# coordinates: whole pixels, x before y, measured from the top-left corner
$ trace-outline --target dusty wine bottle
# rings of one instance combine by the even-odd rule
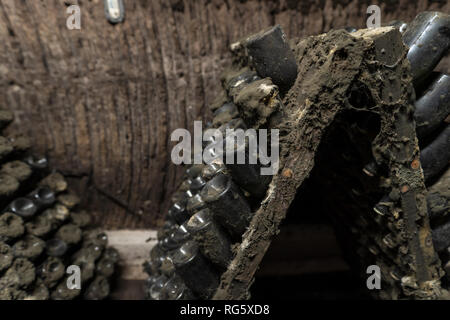
[[[368,176],[373,177],[377,175],[379,170],[379,169],[375,162],[374,161],[369,163],[363,167],[363,172]]]
[[[426,182],[436,177],[448,164],[450,160],[450,123],[438,136],[435,140],[422,150],[420,157],[420,160],[424,174],[425,180]]]
[[[48,220],[46,216],[40,215],[25,224],[25,227],[28,233],[38,237],[43,237],[47,235],[52,229],[52,226],[51,221]]]
[[[13,177],[19,181],[19,182],[23,182],[27,180],[32,174],[32,171],[30,167],[25,163],[21,161],[12,161],[4,164],[1,168],[0,173],[3,173]]]
[[[143,268],[146,273],[150,276],[156,275],[160,273],[159,272],[160,265],[159,261],[155,261],[151,259],[147,260],[143,263]]]
[[[221,160],[217,159],[216,159],[212,161],[207,165],[206,165],[202,171],[202,177],[206,182],[210,180],[219,174],[228,174],[225,164]]]
[[[2,109],[0,111],[0,130],[4,129],[6,127],[14,120],[14,116],[12,112],[10,110]]]
[[[85,292],[84,297],[86,300],[102,300],[106,298],[109,294],[110,292],[110,288],[109,284],[108,279],[103,276],[96,276],[92,282],[89,285]]]
[[[82,232],[80,228],[76,225],[72,224],[69,223],[64,225],[56,232],[55,237],[64,241],[69,247],[74,245],[80,242],[82,238]]]
[[[168,212],[168,217],[169,217],[178,224],[182,224],[187,220],[188,220],[190,216],[185,206],[179,203],[174,203]]]
[[[0,215],[0,241],[8,242],[19,237],[23,235],[25,230],[24,225],[23,219],[21,217],[10,212],[6,212]]]
[[[118,262],[120,257],[118,250],[112,247],[109,247],[105,249],[103,254],[103,258],[107,259],[113,263],[115,263],[114,264]]]
[[[94,277],[95,273],[95,259],[88,253],[83,249],[80,250],[80,251],[76,253],[72,261],[72,264],[77,266],[80,268],[81,272],[81,283],[84,284],[86,283]]]
[[[24,136],[25,135],[17,135],[13,136],[10,136],[7,138],[13,148],[13,153],[18,156],[22,156],[25,152],[29,151],[31,147],[31,143],[29,138]]]
[[[9,211],[25,219],[28,219],[34,216],[38,208],[37,207],[35,203],[31,200],[27,198],[20,197],[12,201],[9,205],[7,209],[7,211]]]
[[[97,259],[101,257],[104,247],[104,246],[91,242],[87,242],[89,243],[83,243],[82,245],[82,249],[80,250],[84,256],[88,259],[92,261],[96,261]]]
[[[20,186],[20,182],[14,177],[8,174],[0,172],[0,184],[2,187],[0,191],[0,204],[2,208],[4,208],[6,204],[10,201],[11,197],[18,193],[17,192]],[[0,142],[0,148],[1,146],[1,140]]]
[[[89,225],[90,225],[91,221],[92,220],[90,215],[85,211],[81,211],[77,212],[70,212],[70,222],[80,227],[85,227]]]
[[[28,164],[31,168],[38,170],[46,169],[48,166],[48,161],[46,157],[39,157],[31,156],[27,156],[26,158],[25,156],[24,162]]]
[[[66,191],[68,186],[67,182],[64,177],[59,173],[52,173],[40,181],[39,184],[41,186],[46,186],[53,190],[54,192],[58,193]]]
[[[445,276],[448,282],[449,280],[450,282],[450,260],[446,262],[443,269],[444,269],[446,276]]]
[[[433,242],[435,250],[439,252],[444,250],[450,247],[450,223],[448,222],[444,224],[434,229],[433,228],[432,234]]]
[[[195,164],[186,169],[186,176],[191,179],[194,179],[200,176],[204,166],[203,164]]]
[[[19,257],[26,258],[32,261],[39,257],[42,252],[44,251],[45,247],[45,242],[41,239],[31,235],[26,235],[25,237],[18,241],[13,245],[13,253],[15,257]]]
[[[207,183],[201,193],[202,197],[213,214],[214,218],[232,234],[236,238],[240,238],[245,231],[247,227],[252,215],[250,207],[241,191],[227,175],[219,174]]]
[[[186,178],[188,179],[183,180],[181,184],[180,185],[178,190],[182,192],[185,192],[189,190],[190,188],[191,182],[192,184],[192,179],[190,178]]]
[[[446,216],[450,213],[450,168],[448,168],[444,174],[439,178],[439,180],[428,189],[427,197],[427,201],[428,213],[431,220],[432,221],[437,218],[442,218]]]
[[[57,204],[52,207],[45,210],[38,216],[30,221],[32,223],[36,222],[41,216],[43,218],[47,221],[42,222],[46,223],[50,224],[50,231],[54,231],[62,225],[66,220],[69,216],[70,213],[67,208],[64,207]]]
[[[217,127],[222,125],[226,123],[235,118],[239,117],[239,113],[238,109],[235,104],[231,102],[227,102],[213,113],[213,118],[212,125],[213,127]]]
[[[226,79],[226,83],[224,83],[224,87],[229,91],[230,96],[233,96],[237,94],[240,90],[240,89],[249,84],[260,79],[261,79],[254,70],[244,69],[240,70],[238,74],[234,74],[230,78]]]
[[[155,256],[151,258],[149,266],[152,268],[156,267],[156,270],[151,274],[158,275],[162,273],[161,271],[162,263],[167,255],[169,253],[165,251],[163,252],[162,252],[157,256]]]
[[[256,198],[261,198],[266,194],[266,190],[272,179],[272,175],[262,175],[261,170],[262,166],[258,163],[258,147],[251,148],[248,139],[243,144],[236,141],[234,135],[228,135],[225,140],[225,157],[224,161],[234,181],[242,188]],[[243,161],[239,161],[240,156],[244,157]],[[234,161],[228,161],[231,157]]]
[[[378,214],[382,216],[383,216],[389,213],[390,208],[392,208],[394,204],[393,202],[388,195],[386,195],[374,206],[373,210]]]
[[[223,155],[223,142],[226,137],[227,133],[236,131],[240,129],[244,130],[248,129],[245,123],[241,118],[235,118],[223,124],[216,129],[215,135],[222,137],[222,141],[216,141],[216,136],[210,136],[209,139],[205,140],[203,145],[206,151],[210,151],[210,155],[211,160],[209,161],[204,160],[207,164],[212,160],[217,158]]]
[[[171,200],[172,203],[178,203],[185,204],[188,198],[188,196],[186,193],[186,191],[180,191],[178,190],[172,195]]]
[[[201,176],[197,176],[197,177],[193,179],[189,190],[193,193],[191,194],[196,195],[204,186],[206,182],[203,180]]]
[[[225,138],[226,135],[228,130],[236,130],[240,129],[245,130],[247,129],[247,126],[242,118],[236,118],[234,119],[233,119],[220,126],[218,129]]]
[[[416,101],[414,117],[416,122],[416,130],[419,140],[427,136],[436,131],[436,129],[440,127],[444,121],[450,114],[450,77],[445,74],[436,74],[432,82],[424,94]]]
[[[48,300],[50,295],[49,296],[49,291],[47,287],[41,281],[37,280],[32,291],[27,296],[24,300],[34,300],[41,301]]]
[[[72,300],[79,296],[81,291],[82,290],[74,288],[76,289],[69,288],[67,284],[68,279],[69,278],[65,277],[59,283],[55,289],[51,292],[50,296],[52,300]]]
[[[206,204],[203,200],[200,194],[196,194],[195,196],[188,200],[188,202],[186,208],[189,214],[189,216],[191,216],[196,212],[204,208],[205,208]]]
[[[70,193],[65,193],[67,194],[62,194],[58,195],[57,200],[58,202],[67,207],[67,208],[72,210],[73,209],[80,203],[80,199],[77,195]]]
[[[406,30],[408,26],[408,24],[403,21],[397,20],[396,20],[389,23],[388,26],[391,26],[399,30],[399,32],[403,34]]]
[[[84,232],[83,235],[83,245],[92,244],[94,244],[100,247],[101,247],[102,250],[106,247],[108,242],[108,238],[106,234],[103,230],[99,229],[92,229],[94,230],[89,230]]]
[[[51,288],[55,286],[62,277],[64,277],[66,271],[64,263],[60,259],[53,257],[48,257],[37,269],[37,275],[47,287]]]
[[[177,227],[175,223],[170,219],[166,219],[165,223],[164,224],[157,232],[157,238],[158,240],[162,240],[167,237],[170,236],[171,233],[176,230]]]
[[[171,277],[175,272],[175,267],[171,258],[172,257],[168,255],[170,254],[167,254],[162,257],[161,258],[161,263],[160,270],[161,274],[166,275],[164,276]]]
[[[114,273],[115,268],[114,267],[114,261],[111,260],[107,257],[102,257],[99,261],[96,266],[96,274],[103,276],[107,278],[111,277]]]
[[[207,208],[206,208],[199,211],[192,216],[187,223],[187,230],[191,233],[193,238],[198,245],[202,254],[213,263],[222,269],[226,269],[232,258],[231,247],[231,242],[229,237],[219,224],[214,220],[211,211]]]
[[[40,210],[51,205],[55,202],[56,198],[55,197],[55,193],[49,188],[45,186],[42,186],[30,193],[28,196],[36,205],[38,208]]]
[[[13,259],[12,248],[7,244],[3,242],[0,242],[0,272],[4,271],[5,270],[10,267],[13,261]]]
[[[162,289],[167,281],[168,281],[168,278],[166,276],[162,275],[157,277],[152,281],[153,283],[148,291],[148,298],[154,300],[160,300],[161,293]]]
[[[447,51],[450,44],[450,34],[448,30],[450,29],[450,15],[438,12],[422,12],[416,16],[414,20],[409,24],[403,36],[404,43],[410,48],[408,52],[407,57],[411,65],[413,79],[416,84],[420,82],[429,75]]]
[[[47,255],[54,257],[61,257],[67,252],[68,246],[63,240],[55,238],[51,239],[46,242],[46,251]]]
[[[7,281],[12,281],[11,285],[17,288],[25,288],[35,281],[36,276],[36,272],[35,267],[32,262],[25,258],[16,258],[13,262],[9,269],[7,270],[3,276],[3,278],[10,279]]]
[[[180,226],[172,233],[170,237],[171,237],[172,241],[176,244],[177,248],[181,246],[181,245],[191,239],[191,235],[187,228],[187,221]]]
[[[180,249],[175,250],[171,256],[178,276],[182,278],[188,288],[201,297],[207,299],[212,296],[218,286],[219,282],[218,275],[212,267],[199,251],[198,245],[193,241],[189,241],[179,248]]]
[[[191,300],[196,299],[192,293],[179,276],[173,275],[164,285],[161,290],[160,296],[161,300]]]
[[[166,252],[168,252],[174,250],[178,248],[185,242],[189,240],[191,236],[186,227],[186,221],[167,237],[162,240],[160,244],[162,249]]]
[[[286,39],[286,37],[280,25],[276,25],[261,32],[248,37],[245,41],[245,45],[251,58],[251,63],[262,78],[270,77],[274,83],[279,87],[281,92],[287,92],[295,82],[297,75],[297,64],[293,53]]]
[[[150,274],[149,273],[149,277],[146,279],[145,284],[145,288],[147,298],[149,294],[148,293],[151,287],[155,282],[158,276],[157,276]]]

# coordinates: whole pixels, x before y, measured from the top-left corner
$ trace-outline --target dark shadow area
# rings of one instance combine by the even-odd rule
[[[380,121],[376,114],[360,110],[351,110],[340,113],[323,138],[315,160],[315,165],[308,180],[303,183],[296,196],[281,227],[281,231],[261,264],[252,289],[252,299],[370,299],[370,293],[365,284],[368,275],[360,274],[364,267],[375,263],[370,257],[362,258],[357,251],[359,231],[364,233],[363,226],[357,224],[361,220],[354,218],[364,212],[373,212],[373,207],[383,195],[380,190],[378,178],[368,176],[363,173],[363,168],[372,161],[371,143],[380,129]],[[355,92],[351,101],[357,104],[364,104],[365,92],[360,88],[360,92]],[[274,270],[284,268],[288,274],[283,275],[281,270],[276,276]],[[291,267],[282,267],[288,263]],[[368,224],[367,228],[374,227]]]

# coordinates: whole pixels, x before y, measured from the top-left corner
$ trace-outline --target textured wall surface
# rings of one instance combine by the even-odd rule
[[[300,37],[350,25],[361,28],[365,26],[367,6],[374,1],[351,0],[284,1],[154,0],[125,0],[126,18],[124,23],[113,26],[105,20],[102,0],[62,1],[55,0],[33,1],[0,0],[0,105],[14,110],[16,121],[8,131],[25,133],[32,138],[36,152],[46,154],[54,167],[69,176],[81,195],[84,191],[86,204],[96,213],[97,221],[110,228],[138,228],[154,226],[167,210],[169,196],[181,179],[182,169],[171,164],[169,135],[175,128],[192,128],[193,121],[210,116],[207,106],[212,102],[217,92],[221,72],[227,64],[229,44],[241,37],[273,24],[280,24],[289,37]],[[450,1],[423,0],[417,1],[376,1],[382,9],[382,23],[397,19],[411,20],[419,11],[430,10],[450,12]],[[68,4],[79,4],[81,8],[81,30],[67,30],[66,25]],[[447,59],[438,67],[449,72],[449,64]]]

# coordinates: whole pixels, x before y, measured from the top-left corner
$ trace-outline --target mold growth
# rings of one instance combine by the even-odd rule
[[[366,199],[368,206],[375,204],[379,196],[388,193],[393,200],[385,217],[380,218],[369,208],[357,208],[358,202],[353,200],[352,193],[358,197],[358,189],[362,185],[361,181],[344,183],[345,205],[365,214],[351,223],[356,234],[374,245],[371,251],[373,256],[363,261],[374,261],[383,266],[398,266],[398,270],[384,269],[392,280],[390,289],[382,292],[390,297],[436,298],[441,295],[439,279],[442,275],[438,259],[433,247],[426,209],[424,179],[419,163],[419,150],[416,139],[412,100],[413,90],[405,48],[399,32],[392,27],[364,30],[350,34],[341,30],[307,38],[297,43],[293,49],[298,67],[298,75],[294,85],[281,100],[279,109],[273,112],[260,112],[261,101],[250,95],[238,101],[239,93],[230,96],[239,108],[239,112],[256,126],[275,123],[280,132],[280,171],[273,179],[266,197],[255,214],[230,266],[222,277],[222,282],[213,298],[220,299],[248,298],[248,291],[258,266],[297,192],[308,176],[313,175],[312,169],[318,162],[327,174],[322,183],[335,182],[338,177],[345,179],[345,165],[339,162],[350,155],[339,154],[330,162],[327,153],[339,151],[338,145],[346,152],[351,151],[363,154],[352,166],[362,171],[362,167],[373,158],[383,174],[383,179],[367,182],[367,188],[373,188],[373,199]],[[234,71],[239,69],[246,60],[237,44]],[[380,232],[374,231],[376,225],[386,232],[380,239]],[[336,144],[332,147],[319,149],[319,145],[324,146],[332,141]],[[354,135],[359,126],[366,134]],[[335,218],[350,219],[337,213]],[[349,128],[344,132],[338,132],[343,128]],[[330,193],[340,194],[330,189]]]

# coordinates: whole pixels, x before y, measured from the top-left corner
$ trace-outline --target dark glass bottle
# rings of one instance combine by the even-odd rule
[[[448,31],[450,28],[450,15],[438,12],[422,12],[416,16],[414,20],[409,24],[403,36],[404,43],[410,48],[408,52],[407,57],[410,62],[414,83],[422,82],[430,73],[448,50],[450,43],[450,34]]]
[[[250,207],[241,191],[227,175],[219,174],[207,183],[201,194],[202,197],[213,214],[214,218],[232,234],[235,238],[239,238],[245,231],[250,221],[252,214]]]
[[[201,254],[197,244],[193,241],[188,241],[178,249],[174,251],[171,257],[177,273],[183,280],[188,288],[189,288],[196,294],[205,299],[207,299],[211,297],[217,288],[219,283],[219,279],[218,274]]]
[[[205,257],[222,269],[226,269],[232,258],[231,246],[231,242],[229,237],[219,224],[213,219],[213,215],[208,208],[199,211],[191,217],[187,224],[187,228],[190,233],[199,246],[200,250]]]

